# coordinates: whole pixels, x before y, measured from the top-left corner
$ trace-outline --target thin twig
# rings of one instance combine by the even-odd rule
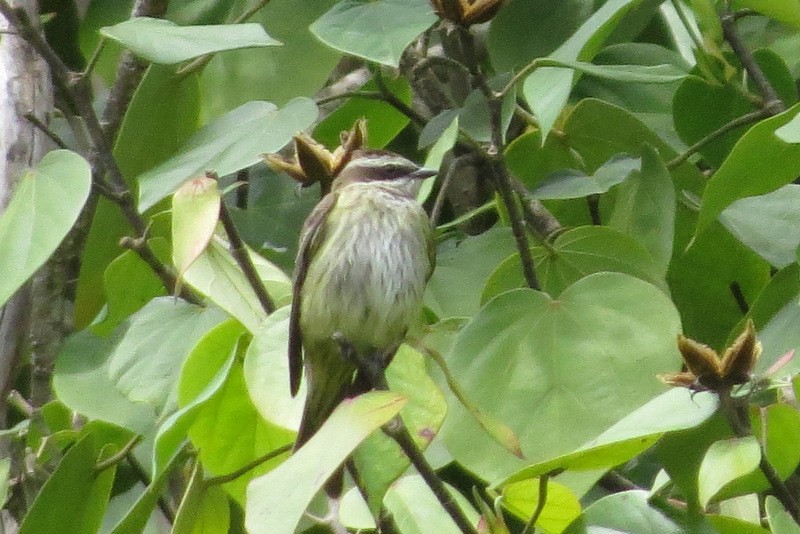
[[[515,74],[506,86],[499,92],[495,93],[494,97],[501,99],[507,94],[525,77],[541,66],[540,57],[532,61]]]
[[[463,155],[457,157],[451,162],[443,179],[435,201],[430,214],[430,221],[433,228],[436,228],[438,223],[439,217],[445,201],[448,189],[457,170],[461,168],[468,156],[469,155]]]
[[[152,480],[144,468],[132,452],[128,452],[125,458],[134,473],[141,483],[146,487],[150,486]],[[175,518],[175,513],[165,498],[163,494],[158,496],[157,501],[157,505],[164,516],[170,524],[174,524]]]
[[[32,112],[23,113],[23,117],[37,128],[55,143],[55,145],[62,149],[68,148],[68,145],[54,132],[36,116]]]
[[[220,205],[220,212],[219,217],[229,240],[231,253],[245,276],[249,284],[253,290],[261,306],[267,315],[271,314],[277,307],[267,292],[263,282],[260,277],[250,256],[246,246],[234,224],[229,211],[223,199]],[[207,176],[214,179],[218,178],[215,173],[207,173]]]
[[[271,460],[283,454],[291,452],[294,444],[288,444],[272,451],[255,459],[247,464],[232,472],[227,474],[208,478],[204,480],[203,485],[206,487],[228,483],[233,481],[266,462]]]
[[[323,105],[330,102],[351,98],[358,98],[382,101],[388,103],[388,101],[382,93],[378,91],[348,91],[319,98],[315,100],[317,105]]]
[[[99,42],[87,64],[84,70],[81,72],[80,77],[83,78],[87,77],[93,70],[97,63],[106,44],[106,37],[101,35]]]
[[[379,67],[374,70],[374,80],[380,91],[383,95],[387,103],[391,105],[396,109],[405,115],[414,123],[418,126],[424,126],[428,121],[420,114],[397,97],[386,85]]]
[[[493,93],[479,67],[476,56],[474,41],[467,28],[458,28],[464,52],[467,59],[470,72],[484,95],[490,114],[491,138],[491,146],[485,151],[485,155],[489,161],[496,188],[508,213],[512,230],[520,257],[523,273],[528,287],[535,289],[540,288],[535,270],[534,263],[519,205],[513,194],[510,177],[503,156],[504,145],[501,112],[503,93],[497,94]]]
[[[685,29],[689,35],[696,49],[700,51],[704,50],[704,45],[700,36],[697,35],[694,28],[690,22],[688,17],[685,12],[683,7],[678,0],[671,0],[671,2],[675,11],[682,23]]]
[[[735,18],[727,5],[720,13],[720,20],[724,38],[729,44],[764,99],[763,109],[770,111],[772,115],[785,111],[786,107],[754,58],[753,54],[745,44],[738,32],[735,25]]]
[[[95,473],[99,473],[113,466],[126,459],[136,445],[143,439],[142,435],[137,434],[123,446],[123,448],[115,454],[100,462],[95,466],[94,471]]]
[[[194,59],[176,71],[176,76],[181,79],[201,70],[212,60],[215,54],[206,54]],[[232,24],[241,24],[248,20],[260,10],[268,4],[272,0],[259,0],[254,6],[247,10],[230,22]]]
[[[671,170],[676,168],[682,164],[706,145],[735,129],[741,126],[755,122],[772,115],[771,109],[763,108],[733,119],[719,128],[708,134],[688,148],[687,150],[667,163],[667,168]]]
[[[538,498],[536,507],[529,520],[526,524],[521,534],[528,534],[528,532],[532,532],[533,527],[538,520],[546,505],[549,476],[546,474],[539,477]]]

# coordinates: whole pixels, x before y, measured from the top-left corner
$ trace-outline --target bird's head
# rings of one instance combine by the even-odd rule
[[[349,161],[335,179],[333,185],[333,191],[354,183],[377,183],[394,188],[408,196],[415,196],[419,188],[421,180],[435,175],[437,171],[421,167],[412,161],[393,152],[381,150],[356,150]]]

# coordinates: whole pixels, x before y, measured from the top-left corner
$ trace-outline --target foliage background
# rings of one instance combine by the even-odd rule
[[[28,318],[0,331],[5,347],[1,359],[0,520],[8,532],[317,532],[343,528],[392,532],[632,532],[799,532],[797,361],[790,356],[800,343],[797,249],[800,239],[800,125],[798,99],[800,3],[796,0],[564,0],[453,1],[399,0],[176,0],[0,1],[0,13],[13,31],[2,36],[47,90],[6,117],[29,128],[24,138],[51,145],[3,177],[12,194],[0,219],[0,294],[6,319],[23,302]],[[438,260],[427,291],[425,316],[388,370],[392,392],[373,392],[343,405],[309,446],[288,455],[303,405],[289,396],[285,351],[292,269],[300,225],[319,197],[318,186],[304,188],[262,163],[263,154],[281,152],[301,129],[332,151],[344,130],[366,117],[368,147],[393,149],[440,171],[420,197],[437,224]],[[723,354],[751,319],[764,352],[754,365],[746,358],[749,383],[697,392],[666,388],[655,375],[680,371],[679,331]],[[379,428],[399,412],[471,526],[457,528],[419,473]],[[326,516],[321,481],[349,456],[361,481],[344,496],[337,516]],[[699,372],[687,360],[702,387],[716,371]]]

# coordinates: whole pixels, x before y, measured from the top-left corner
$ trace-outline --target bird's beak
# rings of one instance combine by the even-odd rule
[[[411,173],[410,177],[414,179],[424,179],[429,178],[438,174],[438,170],[425,168],[421,168]]]

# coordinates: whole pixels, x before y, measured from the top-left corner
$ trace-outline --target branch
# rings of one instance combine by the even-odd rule
[[[110,145],[113,144],[134,93],[145,73],[148,63],[140,59],[127,49],[122,54],[114,84],[111,88],[107,102],[100,121],[104,135]],[[168,0],[136,0],[131,13],[131,17],[147,17],[162,18],[167,11]],[[90,61],[87,71],[93,65]]]
[[[231,482],[242,476],[266,462],[286,453],[291,452],[294,444],[288,444],[272,451],[252,461],[238,469],[228,474],[212,477],[205,479],[203,483],[206,487],[215,485],[219,485]]]
[[[537,505],[530,518],[526,524],[521,534],[526,534],[531,531],[536,522],[539,518],[546,504],[549,478],[549,475],[546,474],[539,477],[539,481]]]
[[[773,115],[772,109],[765,107],[732,120],[707,135],[688,148],[685,152],[679,155],[667,163],[667,168],[671,170],[676,168],[688,160],[693,155],[709,143],[723,136],[733,130],[741,126],[755,122]]]
[[[263,310],[268,315],[275,311],[276,305],[268,294],[262,281],[255,268],[246,246],[236,228],[230,215],[228,208],[223,200],[220,204],[220,212],[219,217],[230,242],[230,251],[246,278],[249,284],[254,291]],[[207,173],[207,176],[217,180],[218,178],[215,173]]]
[[[11,7],[7,0],[0,0],[0,12],[17,30],[45,61],[50,68],[54,83],[67,102],[83,119],[93,150],[91,160],[97,176],[107,173],[107,188],[103,188],[99,191],[118,206],[137,236],[128,239],[134,246],[130,246],[153,269],[162,281],[169,292],[173,293],[176,286],[176,276],[159,261],[145,240],[147,224],[135,207],[132,194],[113,155],[110,143],[94,109],[88,83],[81,79],[66,66],[34,26],[24,11]],[[180,290],[181,297],[195,304],[200,304],[202,300],[185,287]],[[151,5],[147,0],[140,0],[140,4]]]
[[[536,274],[527,235],[517,201],[514,197],[509,173],[504,161],[503,152],[504,146],[501,113],[503,93],[497,94],[493,93],[478,65],[475,53],[475,43],[467,28],[457,28],[462,42],[462,48],[469,63],[468,67],[475,81],[479,86],[483,94],[489,109],[491,130],[491,145],[485,152],[485,157],[489,160],[497,190],[503,203],[507,210],[522,265],[522,270],[528,286],[533,289],[539,289],[539,283]]]
[[[720,20],[724,38],[729,44],[744,68],[752,79],[764,99],[763,108],[770,111],[770,116],[787,110],[785,104],[781,101],[773,87],[755,60],[751,52],[744,43],[735,26],[735,18],[728,5],[720,12]]]
[[[123,448],[115,454],[100,462],[95,466],[94,471],[97,474],[109,468],[126,459],[133,449],[143,438],[143,436],[137,434],[123,446]]]

